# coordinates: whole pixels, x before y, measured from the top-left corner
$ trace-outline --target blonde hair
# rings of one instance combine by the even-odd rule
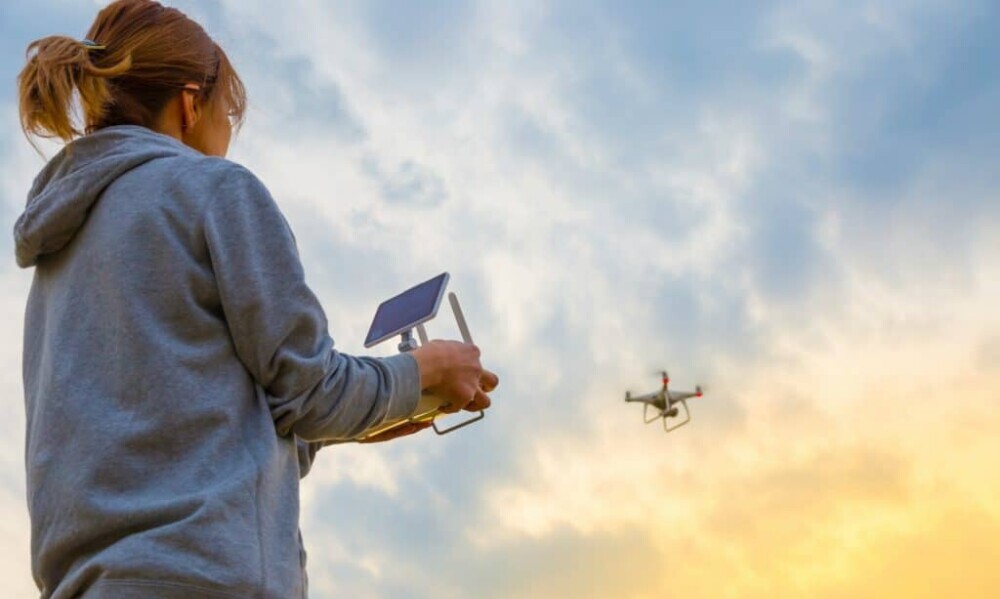
[[[152,0],[117,0],[101,10],[83,41],[63,36],[51,36],[34,41],[26,49],[27,64],[18,76],[20,120],[25,135],[61,139],[65,142],[108,126],[130,124],[151,127],[168,101],[187,83],[199,83],[201,98],[207,102],[223,101],[235,127],[242,125],[246,107],[246,90],[222,49],[205,32],[202,27],[175,8],[165,7]]]

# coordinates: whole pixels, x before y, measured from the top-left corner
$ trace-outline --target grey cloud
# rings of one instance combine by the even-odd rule
[[[261,107],[267,107],[280,135],[294,139],[318,135],[347,144],[362,142],[367,136],[364,125],[338,83],[314,68],[315,57],[296,55],[289,50],[289,44],[269,27],[261,26],[227,10],[222,2],[176,2],[177,7],[200,23],[226,51],[247,87],[249,111],[248,120],[253,121]]]
[[[411,523],[421,518],[421,496],[410,498],[408,513],[410,529],[402,533],[399,521],[392,522],[393,515],[401,512],[398,503],[375,500],[363,517],[339,520],[336,524],[324,523],[323,534],[335,538],[359,539],[351,548],[359,556],[374,553],[380,548],[391,547],[391,552],[381,554],[387,563],[378,577],[346,561],[330,561],[313,551],[311,557],[312,568],[322,568],[335,583],[326,588],[313,586],[314,594],[328,598],[372,595],[434,599],[472,597],[523,597],[527,598],[572,597],[588,598],[625,597],[649,586],[650,576],[662,569],[663,557],[642,531],[633,529],[587,535],[561,530],[540,539],[518,539],[514,542],[477,550],[457,540],[441,539],[438,532],[444,523],[430,519],[416,531]],[[462,513],[461,504],[455,503],[455,512]]]
[[[17,75],[24,66],[25,52],[29,43],[37,39],[52,35],[65,35],[79,39],[83,37],[96,16],[98,9],[91,3],[58,3],[58,9],[50,2],[4,2],[3,18],[0,22],[0,53],[8,58],[0,63],[0,79],[6,83],[0,91],[0,101],[16,101],[16,89],[13,84]],[[45,10],[41,5],[50,4],[49,9]]]
[[[378,0],[358,3],[351,7],[371,28],[371,33],[378,37],[378,42],[382,47],[395,49],[393,58],[404,59],[412,57],[413,53],[436,43],[443,37],[454,36],[459,25],[469,19],[474,13],[473,6],[459,0],[434,0],[415,5],[401,5],[391,0]]]
[[[404,160],[390,167],[383,167],[375,157],[369,156],[362,161],[364,171],[379,183],[383,198],[391,204],[404,205],[428,209],[438,207],[447,200],[448,194],[443,180],[431,170],[411,160]]]
[[[711,278],[702,278],[693,274],[686,277],[664,276],[650,283],[654,288],[652,323],[663,339],[663,353],[679,354],[682,361],[677,370],[689,371],[702,364],[709,364],[721,355],[747,360],[754,356],[760,357],[766,340],[750,321],[744,299],[739,294],[739,287],[729,285],[727,281]]]
[[[335,294],[339,302],[358,307],[360,312],[357,317],[364,320],[373,315],[376,305],[385,298],[386,289],[395,278],[393,255],[398,251],[390,245],[379,245],[342,239],[338,237],[337,227],[301,204],[288,202],[285,209],[287,219],[295,234],[308,281],[319,293]],[[369,217],[364,213],[354,213],[350,217],[358,222],[358,227],[362,229],[369,228],[365,222]]]
[[[287,106],[287,110],[268,114],[282,135],[294,138],[321,136],[330,140],[350,144],[362,142],[367,136],[363,122],[355,113],[339,85],[316,72],[308,60],[294,57],[281,58],[280,54],[255,49],[252,54],[259,58],[259,62],[243,66],[238,66],[247,86],[251,110],[247,118],[253,119],[260,106]],[[276,48],[276,43],[265,39],[256,41],[254,45]]]
[[[555,56],[572,69],[565,79],[564,98],[580,121],[602,139],[621,167],[651,162],[676,160],[685,154],[705,107],[760,105],[762,92],[774,93],[803,75],[802,63],[787,51],[765,47],[762,30],[769,7],[715,3],[682,5],[649,1],[610,6],[597,2],[580,3],[568,2],[549,16],[539,52]]]
[[[921,11],[925,19],[916,33],[912,47],[888,48],[853,67],[836,86],[831,86],[833,118],[853,125],[836,129],[835,160],[834,167],[838,178],[856,187],[871,202],[898,202],[906,198],[900,192],[920,171],[947,160],[946,170],[961,168],[965,161],[979,162],[984,155],[995,154],[1000,145],[1000,130],[991,116],[1000,94],[1000,69],[1000,41],[992,33],[1000,16],[1000,10],[995,3],[982,3],[967,11]],[[952,198],[960,207],[962,197]]]
[[[363,123],[354,113],[346,97],[336,82],[325,79],[313,70],[309,62],[300,58],[276,60],[266,66],[280,74],[293,99],[292,111],[281,120],[289,125],[291,130],[300,134],[315,134],[320,131],[344,142],[354,143],[363,141],[367,136]],[[261,77],[259,89],[272,84],[268,78]]]
[[[778,303],[794,303],[803,299],[806,293],[820,283],[824,286],[835,286],[838,269],[817,240],[818,225],[816,211],[803,204],[792,190],[784,190],[775,185],[753,194],[760,200],[745,207],[744,221],[751,224],[751,252],[746,265],[754,274],[754,282],[770,301]]]

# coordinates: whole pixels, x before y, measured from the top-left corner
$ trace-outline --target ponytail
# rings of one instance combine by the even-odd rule
[[[27,48],[27,64],[18,77],[20,119],[25,133],[47,138],[57,137],[67,142],[85,132],[72,118],[74,100],[78,97],[82,108],[83,123],[100,122],[112,99],[107,84],[107,78],[119,75],[127,71],[131,65],[131,57],[127,56],[117,64],[106,68],[97,67],[91,60],[92,52],[103,52],[102,48],[62,36],[52,36],[33,41]]]

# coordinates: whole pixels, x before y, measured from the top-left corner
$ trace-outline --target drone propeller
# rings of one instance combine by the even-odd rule
[[[662,383],[664,388],[666,388],[670,381],[667,371],[663,370],[661,371],[660,371]]]

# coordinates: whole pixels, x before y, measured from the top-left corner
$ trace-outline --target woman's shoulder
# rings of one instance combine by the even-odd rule
[[[247,167],[242,164],[229,159],[201,154],[197,152],[192,152],[178,157],[179,161],[177,165],[179,172],[183,174],[182,179],[197,183],[208,183],[217,184],[235,181],[253,182],[262,186],[264,185],[257,176]]]
[[[187,192],[202,195],[207,199],[237,196],[252,196],[270,199],[270,193],[263,181],[245,165],[228,159],[192,153],[176,157],[174,183],[182,188]]]

